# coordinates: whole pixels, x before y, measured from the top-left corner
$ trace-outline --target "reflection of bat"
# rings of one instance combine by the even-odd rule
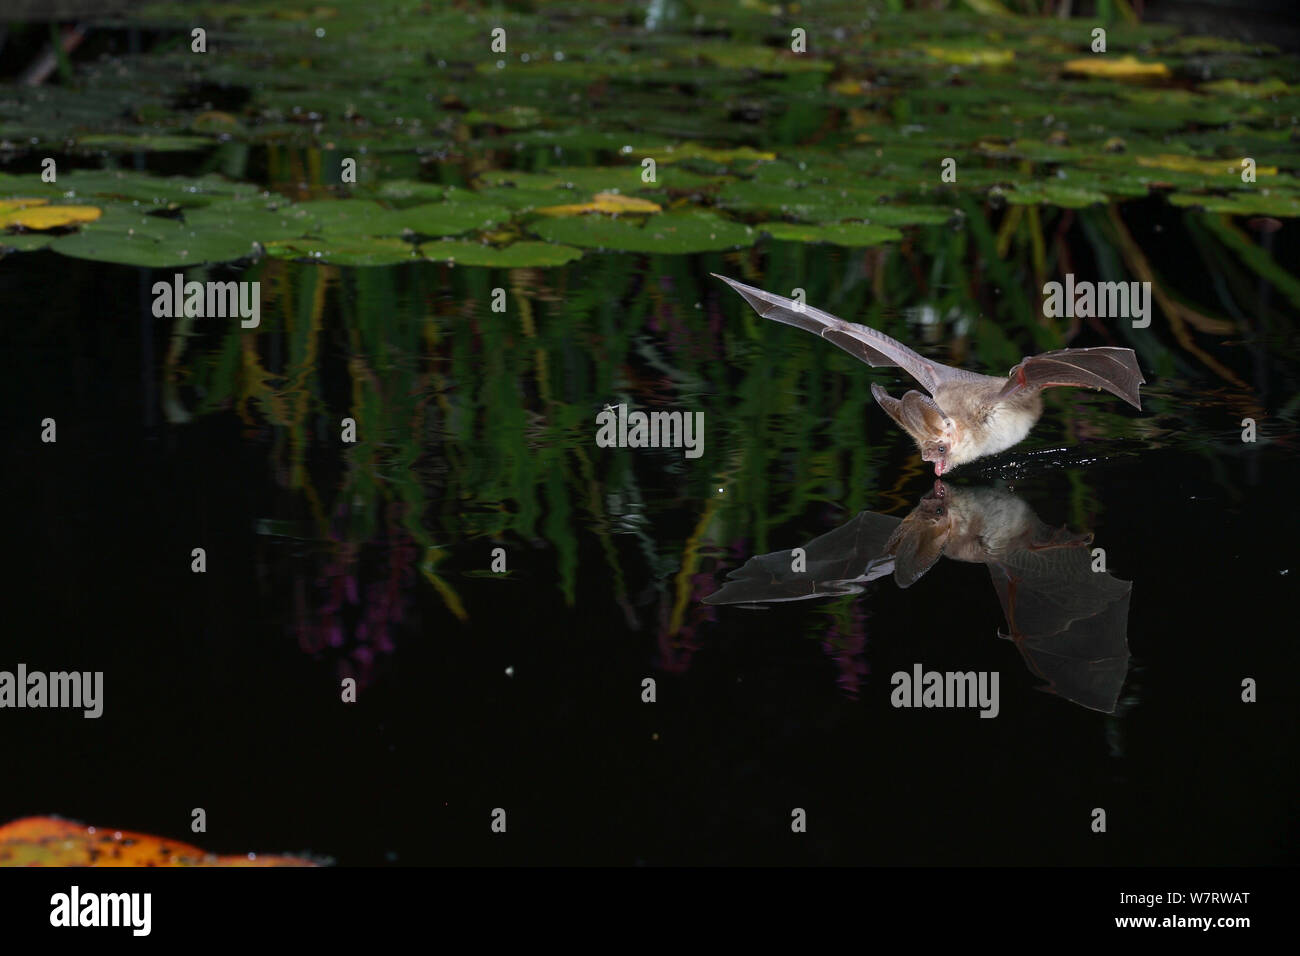
[[[856,593],[868,582],[892,573],[899,587],[909,588],[944,555],[955,560],[987,564],[1006,618],[1007,631],[998,635],[1013,640],[1030,670],[1049,683],[1044,689],[1088,708],[1113,714],[1128,668],[1127,624],[1131,584],[1092,570],[1091,537],[1045,526],[1022,499],[993,488],[957,488],[938,482],[903,521],[867,511],[806,545],[801,563],[791,550],[758,556],[730,574],[722,589],[704,600],[710,604],[760,604]]]
[[[1132,349],[1109,347],[1058,350],[1023,359],[1004,379],[942,365],[916,353],[899,342],[867,326],[847,322],[818,309],[715,274],[737,291],[761,316],[818,334],[871,366],[899,366],[924,386],[929,395],[910,389],[901,400],[891,397],[881,386],[872,384],[872,395],[898,425],[915,440],[925,461],[933,461],[938,476],[964,463],[1008,449],[1023,440],[1042,413],[1041,389],[1053,386],[1077,386],[1108,390],[1140,410],[1139,386],[1145,382]]]

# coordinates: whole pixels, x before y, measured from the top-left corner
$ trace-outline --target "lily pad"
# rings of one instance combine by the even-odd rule
[[[588,213],[658,213],[663,210],[660,205],[651,201],[616,193],[597,193],[590,202],[540,207],[534,210],[537,214],[553,217],[581,215]]]
[[[752,228],[703,212],[673,212],[650,218],[643,223],[625,218],[590,217],[543,220],[531,226],[533,232],[545,240],[587,248],[656,253],[689,253],[719,250],[752,244],[757,235]]]
[[[942,62],[955,65],[974,66],[1004,66],[1014,62],[1015,52],[1009,49],[1000,49],[928,46],[924,48],[927,55]]]
[[[444,202],[390,210],[387,217],[387,232],[378,234],[400,234],[407,231],[428,236],[443,236],[456,235],[475,230],[487,229],[511,218],[512,212],[508,208],[481,202],[462,203]]]
[[[1123,80],[1163,78],[1170,76],[1169,68],[1163,63],[1138,61],[1134,56],[1112,57],[1107,54],[1071,60],[1064,64],[1065,72]]]
[[[22,233],[18,234],[0,234],[0,249],[18,252],[25,252],[34,251],[48,247],[56,239],[53,235],[42,233]]]
[[[576,191],[567,190],[529,188],[521,188],[513,186],[495,186],[472,192],[465,190],[456,190],[454,194],[457,202],[463,200],[489,203],[505,207],[516,212],[526,211],[540,207],[553,205]]]
[[[328,237],[399,236],[406,232],[432,236],[455,235],[492,226],[511,217],[510,209],[483,203],[429,203],[398,209],[390,209],[370,200],[349,199],[345,200],[314,200],[294,205],[297,213],[306,215],[315,222],[315,234]]]
[[[854,223],[834,223],[813,225],[779,222],[758,223],[754,228],[767,233],[777,240],[808,242],[826,242],[848,247],[871,246],[901,239],[903,235],[899,230],[883,226]]]
[[[1046,204],[1069,208],[1083,208],[1090,205],[1109,202],[1105,194],[1096,191],[1053,183],[1028,183],[1003,193],[1006,202],[1012,205],[1031,205]]]
[[[876,226],[937,225],[946,224],[961,214],[959,210],[940,206],[926,205],[876,205],[862,218],[864,222]]]
[[[113,150],[139,150],[153,152],[176,152],[206,149],[214,145],[214,141],[211,137],[176,134],[133,134],[107,133],[105,134],[88,134],[77,137],[76,145],[83,148]]]
[[[755,181],[729,183],[718,195],[718,203],[727,208],[787,216],[813,222],[843,219],[869,219],[875,210],[880,208],[879,199],[887,195],[888,191],[842,186],[811,186],[802,188]]]
[[[184,222],[196,230],[216,229],[220,231],[244,233],[249,239],[264,243],[280,239],[302,237],[319,231],[319,224],[308,208],[285,201],[271,202],[260,200],[221,200],[200,208],[184,211]]]
[[[528,172],[512,170],[502,170],[486,172],[480,175],[480,181],[489,186],[509,183],[522,188],[569,188],[587,194],[616,191],[625,193],[666,188],[694,188],[714,182],[714,178],[693,173],[687,170],[673,168],[657,170],[655,182],[645,182],[642,178],[643,170],[640,165],[601,167],[566,167],[550,169],[545,172]]]
[[[20,210],[47,204],[50,200],[46,198],[13,198],[6,200],[0,200],[0,215],[6,214],[15,210]]]
[[[1258,83],[1243,82],[1236,79],[1228,79],[1202,84],[1200,88],[1206,92],[1253,99],[1265,99],[1289,93],[1294,89],[1281,79],[1272,78]]]
[[[450,188],[442,184],[413,180],[398,179],[383,182],[367,190],[368,193],[384,199],[433,201],[443,199]]]
[[[418,259],[416,247],[398,238],[360,237],[337,237],[337,238],[277,240],[266,244],[266,253],[275,258],[310,260],[316,262],[344,266],[390,266]]]
[[[193,266],[211,262],[226,262],[257,254],[260,250],[256,241],[247,235],[211,228],[198,229],[177,220],[108,210],[102,221],[85,226],[79,233],[58,239],[50,245],[51,250],[74,258],[147,267]]]
[[[1172,205],[1182,207],[1200,207],[1209,212],[1246,216],[1265,215],[1281,217],[1300,217],[1300,194],[1266,189],[1255,191],[1241,191],[1224,196],[1189,193],[1174,193],[1169,195],[1168,200]]]
[[[99,207],[78,205],[46,205],[42,204],[0,213],[0,228],[19,227],[31,230],[46,230],[56,228],[74,226],[95,221],[102,216],[102,211]]]
[[[1164,154],[1152,156],[1138,156],[1134,158],[1140,166],[1180,172],[1196,173],[1205,176],[1227,176],[1239,179],[1243,169],[1244,158],[1204,160],[1185,156]],[[1255,170],[1257,175],[1276,176],[1279,169],[1275,166],[1257,166]]]
[[[777,158],[775,153],[755,150],[746,146],[722,149],[712,148],[692,142],[646,150],[632,153],[640,158],[653,158],[659,164],[670,164],[695,159],[701,159],[724,165],[740,162],[771,161]]]
[[[498,267],[502,268],[559,266],[582,257],[581,249],[546,242],[524,241],[516,242],[506,247],[498,248],[479,243],[460,240],[444,240],[421,244],[418,252],[425,258],[436,261],[452,261],[459,265]]]

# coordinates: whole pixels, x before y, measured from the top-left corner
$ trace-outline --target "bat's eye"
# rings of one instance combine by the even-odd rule
[[[946,456],[948,448],[945,444],[941,443],[937,445],[937,450],[938,454],[942,456]]]

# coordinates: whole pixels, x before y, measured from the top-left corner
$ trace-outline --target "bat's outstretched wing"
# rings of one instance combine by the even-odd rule
[[[894,366],[903,368],[932,395],[944,383],[955,380],[984,381],[985,377],[931,361],[896,340],[867,326],[848,322],[819,309],[745,284],[717,274],[712,274],[736,290],[761,317],[797,327],[818,335],[873,367]]]
[[[1115,347],[1055,350],[1025,359],[1010,371],[1007,384],[998,397],[1005,398],[1027,390],[1058,386],[1073,386],[1107,390],[1140,410],[1139,386],[1146,383],[1132,349]]]
[[[987,565],[1007,621],[1007,632],[999,634],[1014,641],[1029,670],[1048,683],[1043,689],[1094,710],[1113,714],[1128,671],[1130,656],[1126,635],[1132,584],[1093,570],[1089,536],[1058,547],[1021,548]]]
[[[752,557],[742,568],[731,571],[722,587],[703,599],[703,603],[713,605],[741,604],[754,606],[858,593],[866,583],[894,572],[893,558],[883,554],[885,546],[900,523],[900,519],[872,512],[862,512],[846,523],[804,545],[802,558],[796,562],[792,549]]]

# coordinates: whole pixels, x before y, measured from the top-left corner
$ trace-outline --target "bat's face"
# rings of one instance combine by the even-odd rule
[[[886,545],[884,553],[895,558],[895,581],[901,587],[908,587],[928,571],[942,554],[952,528],[947,487],[936,479],[933,489],[925,495],[909,515],[901,521]]]
[[[954,422],[939,433],[928,437],[918,438],[918,443],[923,461],[933,462],[936,477],[941,476],[961,464],[978,456],[967,454],[957,428]]]
[[[934,462],[935,476],[941,476],[947,469],[947,457],[949,450],[948,443],[942,440],[927,439],[919,443],[923,461]]]
[[[914,512],[920,518],[931,520],[939,520],[945,517],[948,512],[947,487],[942,481],[936,480],[932,489],[926,495],[922,497]]]

